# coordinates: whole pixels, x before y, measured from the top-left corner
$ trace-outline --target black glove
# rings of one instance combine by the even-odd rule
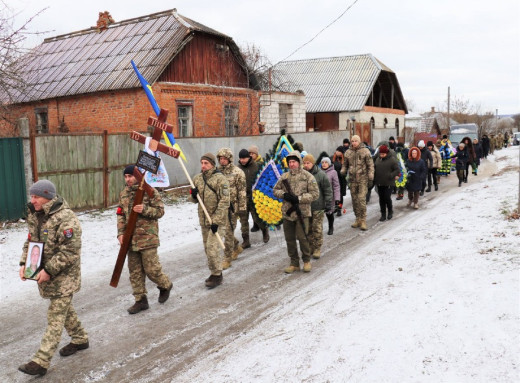
[[[199,192],[197,187],[193,188],[190,188],[190,193],[191,195],[194,200],[197,200],[198,191]]]
[[[212,234],[216,234],[218,230],[218,225],[216,224],[211,224],[210,229],[211,227],[211,231],[214,233]]]
[[[298,197],[290,193],[284,193],[283,198],[284,200],[293,204],[298,204],[299,202],[299,201]]]

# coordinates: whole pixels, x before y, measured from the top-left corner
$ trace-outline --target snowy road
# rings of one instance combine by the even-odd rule
[[[158,291],[149,284],[150,310],[130,317],[125,310],[132,302],[126,267],[117,290],[108,286],[117,251],[114,211],[83,215],[83,289],[73,298],[76,309],[90,337],[91,348],[65,359],[56,354],[47,375],[38,381],[59,382],[444,382],[514,382],[519,380],[519,221],[507,221],[501,212],[513,209],[518,199],[518,147],[500,151],[482,165],[480,174],[458,189],[455,175],[442,179],[439,191],[424,194],[418,211],[406,208],[406,200],[394,202],[394,219],[380,224],[378,198],[374,192],[369,207],[367,233],[349,227],[353,220],[350,205],[346,216],[336,219],[334,236],[325,236],[322,260],[314,261],[311,274],[284,275],[283,269],[288,263],[282,231],[273,232],[267,246],[260,242],[261,235],[252,234],[253,249],[247,249],[224,275],[224,285],[209,292],[202,283],[208,275],[194,205],[182,204],[170,207],[160,223],[162,231],[160,253],[163,267],[175,282],[171,298],[164,306],[157,303]],[[36,287],[17,278],[17,263],[25,233],[23,224],[0,231],[2,275],[0,279],[2,334],[0,341],[0,382],[24,382],[32,380],[16,370],[18,365],[29,360],[37,348],[46,323],[46,302],[39,298]],[[64,333],[62,346],[69,341]]]

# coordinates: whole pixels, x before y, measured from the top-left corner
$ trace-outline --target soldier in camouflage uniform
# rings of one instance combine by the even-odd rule
[[[341,174],[346,175],[348,171],[351,196],[353,209],[357,220],[350,227],[367,230],[366,221],[366,197],[368,189],[372,187],[374,176],[374,163],[369,149],[361,143],[359,135],[354,135],[351,140],[350,150],[346,151],[343,165],[341,169]]]
[[[238,216],[247,212],[247,203],[246,182],[245,173],[233,164],[233,154],[230,148],[221,148],[216,155],[220,165],[217,169],[228,179],[229,189],[229,197],[230,199],[228,217],[228,222],[226,228],[224,259],[222,266],[224,271],[231,266],[231,262],[236,259],[243,249],[234,235],[234,230],[236,227]]]
[[[139,186],[137,180],[133,174],[135,166],[130,165],[125,168],[124,173],[126,187],[120,194],[117,212],[117,232],[119,243],[122,244],[127,222],[132,210],[138,214],[135,230],[132,237],[128,257],[128,265],[132,289],[135,302],[127,311],[132,315],[149,308],[145,281],[146,277],[156,284],[159,291],[158,303],[164,303],[169,297],[173,284],[163,271],[156,249],[160,246],[158,221],[164,214],[164,205],[158,191],[152,187],[154,196],[150,197],[145,192],[142,204],[133,206],[134,197]]]
[[[202,231],[202,236],[209,269],[211,273],[210,277],[206,279],[205,284],[208,288],[213,288],[221,284],[223,280],[222,273],[222,252],[221,247],[215,234],[218,233],[221,238],[224,237],[228,220],[228,213],[230,197],[229,184],[225,176],[215,168],[216,160],[215,156],[211,153],[206,153],[201,158],[201,173],[196,175],[193,179],[194,187],[190,189],[191,198],[188,199],[194,203],[198,202],[197,195],[200,197],[211,219],[211,223],[207,218],[200,203],[198,209],[199,221]]]
[[[44,242],[44,251],[40,265],[39,272],[36,277],[40,294],[43,298],[50,299],[47,317],[48,324],[39,349],[33,358],[29,363],[20,366],[18,370],[31,375],[45,375],[55,352],[60,342],[62,332],[64,327],[71,338],[71,342],[60,350],[61,356],[68,356],[89,347],[88,336],[80,321],[72,304],[73,294],[80,290],[81,280],[80,262],[81,250],[81,227],[79,221],[64,199],[56,193],[55,185],[47,180],[40,180],[31,186],[27,217],[29,232],[28,238],[25,242],[21,259],[19,274],[21,279],[25,280],[24,274],[28,250],[30,241]]]
[[[312,215],[310,221],[310,227],[308,236],[309,240],[311,254],[314,259],[319,259],[321,256],[321,249],[323,242],[323,223],[325,211],[330,212],[334,212],[334,205],[332,196],[332,188],[329,180],[325,172],[315,165],[315,159],[311,154],[307,154],[303,159],[303,165],[304,169],[314,176],[319,189],[319,197],[311,203],[311,209]]]
[[[290,264],[284,271],[289,274],[301,269],[296,240],[298,240],[302,254],[302,259],[304,263],[304,272],[311,272],[311,266],[310,260],[311,256],[309,241],[307,236],[311,214],[311,202],[315,200],[319,197],[319,190],[315,178],[308,172],[301,168],[301,159],[300,152],[296,151],[292,151],[286,158],[289,167],[289,171],[283,174],[273,188],[273,194],[278,198],[283,199],[282,207],[283,225],[284,233],[287,245],[288,254],[291,260]],[[290,185],[288,189],[286,182]]]
[[[239,215],[240,219],[242,236],[243,240],[242,247],[245,249],[251,247],[249,232],[249,214],[250,212],[254,223],[262,231],[264,244],[268,242],[270,238],[266,224],[259,218],[253,203],[252,194],[252,188],[255,182],[258,172],[258,163],[254,161],[247,149],[242,149],[239,153],[239,162],[238,167],[244,172],[246,179],[247,209],[248,210]]]

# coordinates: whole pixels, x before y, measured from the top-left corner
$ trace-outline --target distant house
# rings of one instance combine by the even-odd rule
[[[291,92],[301,91],[305,94],[306,104],[306,131],[345,130],[346,137],[356,134],[360,135],[363,141],[374,144],[391,136],[399,136],[404,126],[404,117],[408,110],[395,73],[380,61],[370,54],[352,56],[286,61],[276,64],[272,70],[272,89]]]
[[[414,142],[423,137],[435,135],[435,136],[439,137],[445,134],[449,136],[449,126],[456,124],[458,124],[458,122],[451,118],[449,125],[447,114],[442,112],[437,112],[433,106],[430,112],[419,114],[407,114],[405,117],[405,127],[403,135],[406,143]]]
[[[96,27],[46,39],[28,55],[23,70],[29,86],[26,91],[15,93],[9,119],[12,123],[22,116],[28,118],[30,129],[37,133],[126,131],[146,129],[146,120],[153,112],[131,66],[132,59],[151,85],[158,104],[169,111],[168,121],[176,127],[175,137],[233,136],[258,133],[259,105],[259,93],[255,77],[250,75],[239,49],[232,38],[179,14],[173,10],[148,15],[114,23],[108,12],[100,13]],[[9,129],[4,123],[3,130]]]

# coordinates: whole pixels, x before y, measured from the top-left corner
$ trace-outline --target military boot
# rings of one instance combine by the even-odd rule
[[[29,375],[38,375],[42,376],[46,374],[47,370],[47,369],[41,366],[35,362],[31,361],[26,364],[22,365],[18,367],[18,370],[25,373]]]
[[[246,249],[251,247],[250,241],[249,234],[242,234],[243,242],[241,245],[243,249]]]
[[[260,230],[260,229],[256,222],[253,225],[252,230],[251,228],[251,232],[256,232]]]
[[[366,223],[366,219],[362,219],[364,220],[360,220],[360,224],[359,228],[364,231],[368,230],[367,229]]]
[[[310,273],[312,266],[311,268],[311,263],[309,262],[305,262],[303,267],[303,271],[308,273],[309,271]]]
[[[360,223],[361,224],[359,219],[357,217],[356,220],[351,226],[352,228],[356,228],[360,227]]]
[[[298,266],[291,265],[287,267],[284,270],[284,272],[288,274],[292,274],[293,272],[301,270],[300,269],[300,267]]]
[[[236,260],[238,257],[238,256],[243,250],[242,246],[238,245],[233,251],[232,256],[232,260]]]
[[[205,281],[205,285],[208,289],[212,289],[222,284],[223,282],[223,278],[222,274],[218,275],[210,275],[210,277]]]
[[[224,259],[226,260],[223,260],[222,265],[222,270],[226,270],[231,267],[231,262],[232,261]]]
[[[89,342],[87,341],[86,343],[78,344],[70,343],[59,350],[60,355],[64,357],[69,356],[74,354],[78,351],[80,350],[84,350],[89,348]]]
[[[158,288],[160,292],[158,300],[159,303],[163,303],[167,301],[169,297],[171,289],[172,289],[173,285],[172,282],[169,287],[165,289],[159,288],[158,286]]]
[[[129,308],[128,309],[127,311],[131,314],[136,314],[140,312],[141,311],[147,310],[149,307],[149,306],[146,295],[145,297],[144,295],[140,300],[135,302],[134,305]]]
[[[321,257],[321,253],[320,249],[318,249],[313,251],[312,256],[315,259],[319,259]],[[305,265],[304,266],[305,268]]]
[[[263,230],[262,228],[263,240],[264,243],[268,243],[270,239],[268,228],[264,228]]]

